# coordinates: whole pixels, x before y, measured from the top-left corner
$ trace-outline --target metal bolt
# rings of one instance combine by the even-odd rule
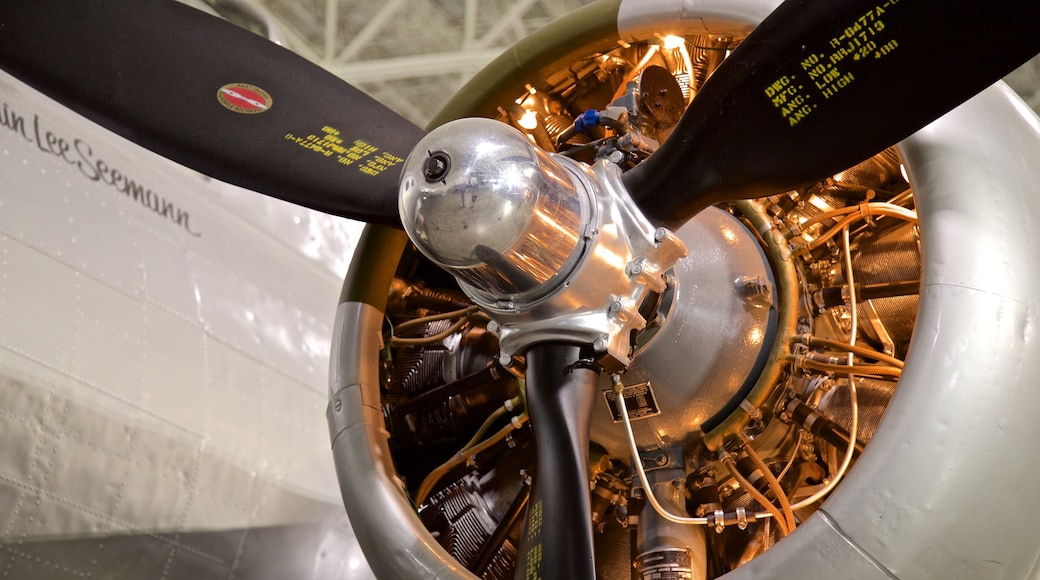
[[[500,329],[499,324],[492,320],[487,323],[487,331],[494,333],[498,333]]]
[[[663,241],[667,238],[668,232],[667,228],[657,228],[654,233],[654,238],[655,242],[659,243]]]
[[[744,299],[755,307],[767,307],[772,305],[772,290],[769,281],[760,276],[743,276],[736,281],[737,286]]]
[[[504,367],[508,367],[512,365],[512,357],[508,354],[504,352],[501,352],[498,357],[498,361],[500,365]]]
[[[619,312],[622,308],[622,304],[620,300],[614,300],[610,305],[608,311],[612,314]]]
[[[425,161],[423,165],[423,174],[426,181],[430,183],[442,181],[449,170],[451,165],[450,157],[444,151],[436,151],[434,152],[429,152],[429,156]]]
[[[720,509],[714,511],[713,515],[714,527],[716,533],[719,534],[723,533],[726,525],[725,522],[725,512]]]
[[[606,351],[608,343],[606,338],[599,338],[595,340],[593,346],[595,351],[599,352]]]
[[[741,530],[745,530],[748,526],[747,516],[745,508],[739,506],[736,510],[736,514],[738,522],[738,528]]]
[[[532,482],[532,478],[529,472],[525,469],[521,469],[519,473],[522,481],[523,481],[524,485],[530,486]]]

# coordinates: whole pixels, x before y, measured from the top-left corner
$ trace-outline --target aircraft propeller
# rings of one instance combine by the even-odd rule
[[[324,212],[399,228],[397,166],[423,136],[423,131],[362,92],[289,51],[226,22],[169,0],[80,0],[7,0],[0,5],[0,67],[96,122],[166,157],[213,177]],[[1040,50],[1040,11],[1026,2],[952,4],[935,0],[787,0],[741,43],[702,88],[668,140],[647,160],[622,178],[634,201],[651,221],[675,229],[705,207],[724,201],[766,196],[817,181],[898,142],[1001,78]],[[530,413],[539,457],[517,576],[594,578],[586,467],[589,389],[596,379],[586,355],[588,345],[547,343],[529,345],[527,365]]]

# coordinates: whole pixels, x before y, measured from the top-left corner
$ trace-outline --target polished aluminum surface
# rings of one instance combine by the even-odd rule
[[[590,344],[626,366],[631,357],[630,333],[647,325],[638,309],[649,293],[666,291],[665,273],[686,250],[681,241],[666,229],[653,227],[640,213],[625,190],[617,167],[604,160],[592,167],[539,151],[518,131],[501,123],[480,119],[461,119],[438,128],[421,141],[405,163],[399,201],[406,232],[425,255],[457,276],[464,291],[493,318],[504,360],[537,342],[549,340]]]
[[[507,125],[486,119],[461,119],[436,128],[421,141],[404,163],[399,200],[402,221],[411,240],[429,258],[481,292],[506,299],[527,293],[545,293],[581,252],[582,227],[589,218],[589,197],[575,186],[570,175],[520,133]]]
[[[701,424],[724,408],[737,394],[771,344],[770,329],[771,308],[746,292],[745,280],[760,279],[768,282],[770,296],[775,293],[775,283],[766,257],[753,233],[736,217],[718,208],[707,208],[676,233],[691,250],[690,254],[677,262],[673,269],[675,281],[674,299],[660,330],[637,354],[623,381],[627,385],[649,382],[662,412],[658,415],[635,421],[631,424],[639,445],[650,446],[689,442],[699,437]],[[593,415],[592,440],[602,445],[614,456],[627,456],[627,444],[623,427],[615,422],[602,396]],[[604,377],[602,387],[609,389],[609,377]]]
[[[670,230],[653,226],[639,211],[623,186],[617,166],[604,159],[590,167],[559,156],[555,160],[586,183],[589,190],[595,192],[593,218],[587,233],[586,249],[579,261],[567,274],[562,286],[545,298],[531,302],[479,303],[497,324],[501,350],[504,357],[519,353],[529,345],[544,341],[575,342],[594,345],[595,350],[612,358],[607,364],[629,365],[632,353],[630,334],[646,327],[646,321],[638,311],[651,292],[664,293],[667,288],[667,272],[686,252],[686,246]]]

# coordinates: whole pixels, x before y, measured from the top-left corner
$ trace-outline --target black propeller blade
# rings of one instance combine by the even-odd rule
[[[422,130],[330,73],[279,46],[227,22],[171,0],[5,0],[0,3],[0,67],[94,121],[162,155],[215,178],[328,213],[399,227],[397,203],[399,165],[422,135]]]
[[[583,361],[583,347],[571,344],[542,343],[532,346],[526,353],[527,407],[535,437],[537,460],[531,499],[528,506],[515,578],[547,578],[592,579],[595,575],[588,470],[589,432],[594,400],[598,387],[598,371],[591,367],[591,361]]]
[[[638,204],[653,221],[677,226],[708,205],[722,201],[767,196],[811,183],[857,163],[904,138],[984,89],[1040,51],[1040,9],[1034,2],[976,0],[952,3],[940,0],[787,0],[742,42],[701,89],[668,141],[651,158],[625,175],[624,181]]]

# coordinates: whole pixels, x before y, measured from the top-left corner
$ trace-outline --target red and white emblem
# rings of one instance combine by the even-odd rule
[[[263,113],[272,107],[273,101],[271,95],[258,86],[245,83],[230,83],[223,86],[218,90],[217,99],[224,107],[235,112],[247,114]]]

